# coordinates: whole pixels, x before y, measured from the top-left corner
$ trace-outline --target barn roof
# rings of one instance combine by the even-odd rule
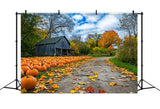
[[[35,45],[43,45],[50,44],[54,44],[60,40],[60,39],[65,38],[68,42],[70,44],[68,40],[65,36],[61,36],[57,37],[51,38],[41,40],[40,42]]]

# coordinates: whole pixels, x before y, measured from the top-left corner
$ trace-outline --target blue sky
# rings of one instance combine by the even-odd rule
[[[74,35],[78,35],[82,37],[82,41],[86,41],[85,40],[88,34],[92,34],[96,33],[103,34],[107,29],[107,31],[112,30],[116,31],[118,33],[119,37],[123,39],[125,35],[126,36],[127,36],[127,32],[118,29],[119,27],[119,19],[121,18],[121,14],[114,14],[104,13],[100,13],[96,15],[95,13],[67,13],[69,14],[65,14],[74,21],[75,25],[73,31],[70,33],[65,33],[66,37],[70,38],[70,36]]]

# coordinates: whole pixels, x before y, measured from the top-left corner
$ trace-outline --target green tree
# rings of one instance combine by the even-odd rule
[[[133,37],[135,36],[131,36],[129,37],[125,37],[125,40],[124,41],[117,50],[116,54],[116,58],[121,61],[135,64],[136,66],[137,64],[137,38]]]
[[[88,39],[90,39],[90,38],[94,40],[96,42],[96,46],[98,46],[98,41],[101,39],[102,35],[103,34],[99,34],[95,33],[96,34],[90,34],[88,35]]]
[[[44,26],[42,18],[43,20],[43,18],[36,14],[22,14],[21,17],[21,55],[24,56],[33,56],[35,51],[35,45],[47,35],[46,32],[47,31],[43,28]]]

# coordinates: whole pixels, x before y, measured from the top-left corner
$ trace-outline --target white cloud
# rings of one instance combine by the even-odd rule
[[[88,29],[95,28],[95,24],[89,24],[85,23],[85,24],[78,26],[78,25],[74,27],[74,30],[83,30]]]
[[[85,40],[87,37],[86,33],[85,35],[83,35],[81,36],[82,40],[82,41],[86,41]]]
[[[104,18],[97,23],[97,27],[100,29],[104,30],[108,30],[112,29],[117,26],[118,26],[119,21],[118,18],[117,18],[113,15],[106,15]]]
[[[95,22],[101,17],[97,15],[86,15],[88,16],[84,16],[86,17],[86,21],[91,22]]]
[[[84,17],[81,15],[74,15],[73,18],[77,20],[80,20]]]

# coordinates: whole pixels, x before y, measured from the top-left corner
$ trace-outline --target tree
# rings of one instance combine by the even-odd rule
[[[93,34],[88,34],[88,37],[86,38],[91,39],[89,38],[94,39],[95,43],[96,41],[96,46],[98,46],[98,42],[102,36],[102,34],[98,34],[97,33]]]
[[[75,54],[79,54],[80,53],[79,50],[79,46],[75,43],[72,41],[70,43],[70,48],[74,50],[75,50]]]
[[[137,14],[132,15],[134,14],[123,14],[122,17],[123,18],[119,20],[120,22],[120,29],[125,30],[127,30],[130,37],[132,35],[136,37],[137,37]]]
[[[46,13],[41,15],[44,16],[44,21],[48,23],[46,24],[45,28],[47,29],[47,37],[45,38],[49,38],[52,37],[52,33],[53,35],[61,33],[63,34],[67,32],[71,32],[73,30],[74,26],[74,22],[67,16],[63,14],[57,14],[53,13],[55,14],[51,13]]]
[[[133,64],[137,65],[137,38],[133,37],[135,36],[131,36],[129,37],[125,37],[125,38],[123,42],[117,50],[116,54],[116,58],[121,61],[131,63],[135,63]]]
[[[81,36],[76,35],[72,35],[70,38],[70,40],[76,42],[80,42],[81,40]]]
[[[87,55],[90,51],[90,50],[89,46],[87,42],[81,42],[79,46],[79,48],[80,54]]]
[[[105,34],[104,32],[101,38],[98,43],[99,48],[100,47],[104,47],[107,48],[113,45],[113,44],[117,46],[120,45],[121,40],[116,32],[112,30],[113,31],[105,31]]]
[[[96,46],[96,42],[92,39],[90,38],[89,37],[88,42],[90,48],[94,48]]]
[[[32,56],[34,53],[35,49],[35,45],[41,40],[45,37],[46,37],[47,33],[46,35],[46,30],[42,28],[44,26],[44,22],[42,20],[43,18],[36,14],[22,14],[21,17],[21,55],[24,56]]]

